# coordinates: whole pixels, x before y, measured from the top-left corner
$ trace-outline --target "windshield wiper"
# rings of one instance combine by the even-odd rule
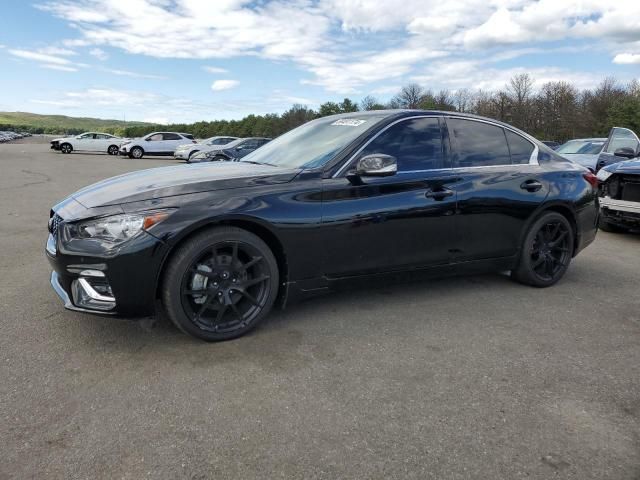
[[[277,165],[270,163],[262,162],[258,162],[247,160],[239,160],[239,162],[247,163],[251,164],[260,165],[267,165],[271,166],[276,167]]]

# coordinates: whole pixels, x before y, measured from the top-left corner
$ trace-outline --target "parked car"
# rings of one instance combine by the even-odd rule
[[[640,140],[635,132],[627,128],[615,127],[611,129],[604,148],[598,158],[596,171],[606,166],[633,158],[637,157],[640,153]]]
[[[187,160],[190,163],[194,163],[216,161],[236,161],[244,157],[270,141],[270,138],[256,137],[249,137],[234,141],[224,146],[197,153]]]
[[[74,151],[97,152],[105,152],[111,155],[117,155],[120,145],[124,139],[110,134],[98,132],[86,132],[80,135],[53,139],[50,143],[50,148],[68,154]]]
[[[611,232],[622,232],[632,229],[640,229],[640,159],[635,159],[615,163],[600,169],[597,176],[600,181],[600,229]]]
[[[394,110],[350,113],[316,119],[282,135],[239,161],[181,165],[139,171],[112,178],[78,191],[51,208],[46,252],[53,269],[50,282],[68,309],[94,313],[131,315],[153,313],[158,298],[169,318],[184,332],[212,342],[237,337],[256,327],[276,304],[283,306],[299,298],[321,293],[349,282],[413,278],[447,272],[510,271],[514,280],[537,287],[550,287],[563,277],[573,257],[595,239],[597,217],[597,180],[594,174],[558,155],[527,134],[504,123],[467,114],[434,111]]]
[[[221,148],[238,139],[237,137],[221,136],[214,136],[202,141],[203,142],[192,144],[185,144],[178,146],[174,153],[174,158],[176,159],[187,160],[194,154],[198,152],[205,152]]]
[[[191,134],[172,132],[153,132],[143,137],[135,139],[122,143],[120,147],[119,153],[134,159],[139,159],[146,155],[173,155],[175,151],[180,145],[197,143]]]
[[[607,139],[605,138],[585,138],[570,140],[555,149],[555,151],[564,157],[590,169],[594,173],[597,169],[598,157],[603,149]]]

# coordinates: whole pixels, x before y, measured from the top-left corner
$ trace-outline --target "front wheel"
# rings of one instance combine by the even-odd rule
[[[279,275],[276,259],[267,245],[256,235],[236,227],[217,227],[197,235],[182,244],[172,257],[163,275],[161,291],[162,301],[168,316],[179,329],[198,338],[208,341],[228,340],[245,334],[257,326],[270,311],[277,296]]]
[[[142,148],[140,147],[133,147],[130,151],[130,157],[135,159],[139,159],[143,157],[144,152]]]
[[[107,151],[109,155],[118,155],[119,151],[119,147],[116,145],[113,145],[109,146]]]
[[[512,277],[519,282],[536,287],[548,287],[560,280],[567,270],[572,257],[574,241],[573,229],[567,218],[557,212],[549,212],[544,214],[532,224],[525,238],[522,248],[518,265],[512,272]]]
[[[69,154],[70,153],[73,151],[73,148],[71,144],[67,143],[63,143],[60,147],[60,151],[65,154]]]

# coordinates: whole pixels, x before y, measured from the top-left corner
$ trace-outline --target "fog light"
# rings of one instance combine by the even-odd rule
[[[80,277],[72,282],[72,294],[75,305],[79,307],[103,311],[111,310],[115,307],[116,303],[110,286],[104,278],[84,278]]]

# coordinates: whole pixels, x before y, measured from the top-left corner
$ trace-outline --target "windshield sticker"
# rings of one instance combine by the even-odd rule
[[[353,119],[341,119],[336,121],[331,124],[331,125],[344,126],[351,126],[355,127],[360,125],[367,122],[365,121],[367,120]]]

